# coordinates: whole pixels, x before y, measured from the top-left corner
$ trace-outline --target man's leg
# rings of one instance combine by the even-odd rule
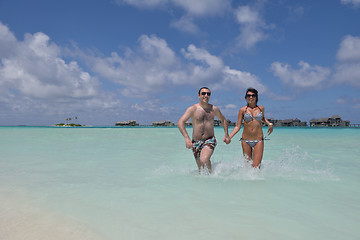
[[[209,146],[205,146],[201,151],[198,166],[200,165],[201,169],[202,168],[206,167],[209,173],[211,173],[212,169],[211,163],[210,159],[213,153],[214,149]],[[199,169],[200,171],[200,168]]]

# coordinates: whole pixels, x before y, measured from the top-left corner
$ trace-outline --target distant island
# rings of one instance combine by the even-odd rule
[[[55,126],[66,127],[81,127],[86,125],[77,124],[73,123],[58,123],[60,124],[56,124]]]
[[[70,123],[71,120],[72,122],[72,118],[66,118],[66,123],[59,123],[54,126],[63,127],[81,127],[86,125],[82,125],[77,123]],[[78,117],[75,117],[74,120],[77,121],[78,119]]]

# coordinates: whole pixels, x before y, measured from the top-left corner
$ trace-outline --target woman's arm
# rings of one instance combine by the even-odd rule
[[[273,131],[273,124],[268,121],[265,117],[265,110],[263,106],[262,108],[263,116],[263,120],[268,126],[269,127],[267,133],[269,136]]]
[[[230,139],[236,135],[239,131],[241,128],[241,126],[243,118],[243,112],[242,108],[239,110],[237,123],[236,125],[232,131],[229,136],[230,138]]]

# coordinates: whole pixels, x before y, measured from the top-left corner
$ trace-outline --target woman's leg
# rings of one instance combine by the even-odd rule
[[[241,140],[242,147],[243,151],[243,154],[245,158],[247,161],[251,161],[252,159],[252,154],[253,156],[252,149],[244,140]]]
[[[264,141],[262,140],[255,145],[253,149],[253,167],[258,167],[260,168],[261,161],[262,161],[264,146]]]

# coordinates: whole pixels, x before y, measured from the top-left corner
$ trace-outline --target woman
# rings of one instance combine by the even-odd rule
[[[264,106],[257,106],[258,98],[258,91],[253,88],[248,88],[246,92],[245,98],[248,104],[239,110],[237,123],[233,130],[230,134],[230,138],[234,137],[239,131],[243,121],[244,129],[242,135],[241,141],[244,157],[249,161],[253,161],[252,166],[256,168],[260,166],[262,160],[264,147],[264,138],[262,128],[262,120],[269,126],[268,132],[267,132],[269,136],[273,130],[273,124],[266,119],[264,115]]]

